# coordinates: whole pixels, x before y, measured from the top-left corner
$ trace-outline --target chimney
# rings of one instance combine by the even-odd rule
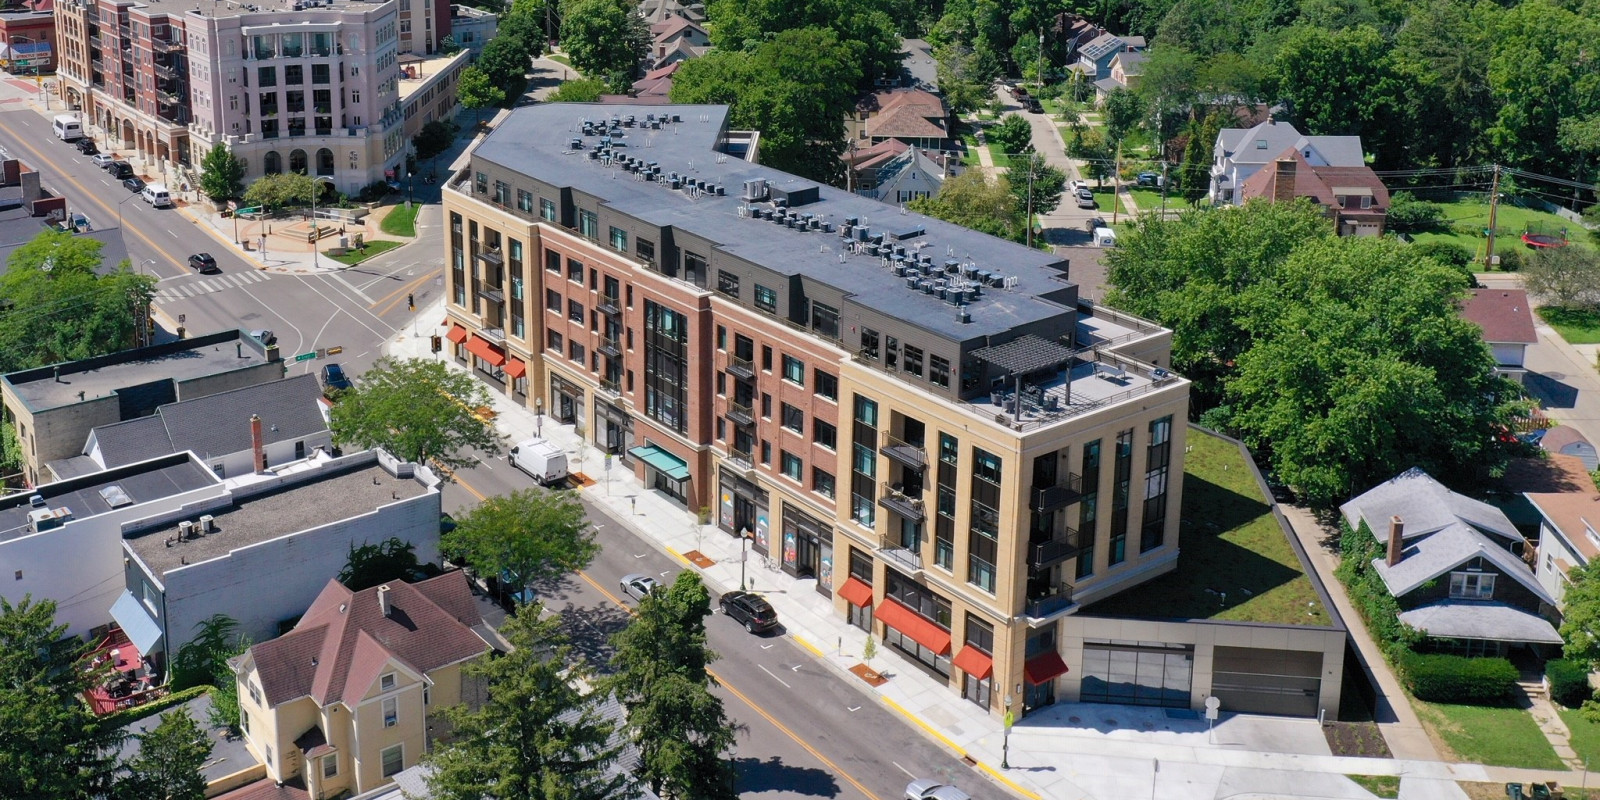
[[[391,611],[391,603],[389,595],[391,590],[389,586],[385,584],[378,587],[376,594],[380,610],[383,616],[388,617]]]
[[[252,450],[252,463],[254,471],[258,474],[264,473],[266,469],[266,456],[263,438],[262,423],[258,415],[253,414],[250,419],[250,423]]]
[[[1281,158],[1276,161],[1271,201],[1284,203],[1291,202],[1295,196],[1296,163],[1293,158]]]
[[[1392,516],[1390,523],[1386,562],[1388,566],[1396,566],[1403,558],[1403,522],[1399,516]]]

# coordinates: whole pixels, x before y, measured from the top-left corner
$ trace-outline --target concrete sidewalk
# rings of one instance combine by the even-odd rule
[[[1219,797],[1312,797],[1360,800],[1373,797],[1345,775],[1400,775],[1402,800],[1457,800],[1466,796],[1454,781],[1560,780],[1564,785],[1579,785],[1581,773],[1516,770],[1441,762],[1412,716],[1396,759],[1334,757],[1315,720],[1225,714],[1209,734],[1204,720],[1185,710],[1063,703],[1031,715],[1013,728],[1007,741],[1000,720],[882,648],[871,665],[891,679],[873,689],[847,670],[860,662],[866,634],[835,614],[831,600],[817,592],[815,579],[798,579],[770,568],[753,554],[741,569],[741,542],[711,525],[700,526],[693,513],[639,484],[630,471],[614,463],[607,471],[604,452],[580,441],[571,427],[543,418],[501,396],[494,396],[495,424],[512,442],[540,433],[569,452],[571,469],[595,481],[581,492],[653,545],[700,572],[714,593],[736,588],[743,578],[773,603],[790,638],[870,698],[899,712],[912,725],[956,754],[971,759],[987,779],[1021,797],[1071,800],[1153,796],[1178,800],[1212,800]],[[445,329],[429,326],[413,334],[405,331],[385,348],[389,356],[453,360],[429,353],[429,337]],[[443,301],[420,311],[420,320],[443,318]],[[698,569],[684,555],[695,550],[713,563]],[[976,777],[967,782],[970,791],[980,784]]]

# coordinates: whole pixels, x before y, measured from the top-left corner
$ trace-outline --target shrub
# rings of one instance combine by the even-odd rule
[[[1413,246],[1416,251],[1445,265],[1455,267],[1467,267],[1473,260],[1473,254],[1464,247],[1451,242],[1437,241],[1419,243]]]
[[[213,689],[208,685],[200,685],[169,693],[165,696],[146,704],[116,711],[100,718],[97,723],[105,729],[124,727],[135,721],[151,716],[188,701]]]
[[[1513,697],[1519,672],[1507,659],[1494,657],[1473,658],[1444,654],[1425,654],[1409,652],[1402,657],[1399,664],[1404,681],[1411,692],[1420,699],[1433,702],[1491,705],[1503,703]]]
[[[1552,699],[1563,706],[1570,708],[1577,708],[1593,698],[1594,693],[1588,681],[1588,669],[1580,660],[1559,659],[1546,662],[1545,674],[1549,684]]]
[[[1518,271],[1522,268],[1524,261],[1524,251],[1518,245],[1496,250],[1500,260],[1499,266],[1502,271],[1513,272]]]
[[[1434,229],[1441,226],[1445,218],[1443,208],[1438,204],[1417,199],[1409,192],[1400,191],[1392,195],[1390,208],[1387,214],[1387,224],[1391,230],[1398,232],[1414,232]]]
[[[1398,619],[1400,607],[1371,565],[1373,560],[1383,555],[1382,549],[1363,521],[1359,528],[1353,529],[1346,524],[1341,526],[1343,531],[1340,539],[1341,559],[1336,575],[1346,587],[1351,600],[1366,623],[1371,634],[1385,645],[1393,644],[1408,647],[1421,639],[1418,632]]]

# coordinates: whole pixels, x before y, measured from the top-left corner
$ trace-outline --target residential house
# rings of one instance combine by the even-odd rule
[[[1051,30],[1054,40],[1060,45],[1064,63],[1071,64],[1077,61],[1080,48],[1107,32],[1104,28],[1076,13],[1062,12],[1056,16]]]
[[[1553,598],[1556,609],[1562,609],[1564,595],[1571,582],[1571,570],[1586,566],[1600,554],[1600,493],[1587,472],[1578,469],[1574,481],[1581,481],[1581,485],[1564,492],[1525,493],[1524,496],[1540,514],[1540,532],[1535,566],[1540,583]],[[1571,456],[1553,455],[1552,459],[1576,459]]]
[[[1108,76],[1094,82],[1096,94],[1096,105],[1103,105],[1111,92],[1120,89],[1135,91],[1149,55],[1142,51],[1125,51],[1117,53],[1112,57]]]
[[[1120,54],[1146,51],[1146,39],[1141,36],[1121,36],[1102,32],[1101,34],[1079,47],[1076,53],[1078,59],[1067,68],[1092,84],[1111,75],[1113,60]]]
[[[397,581],[356,592],[328,579],[290,632],[256,645],[229,662],[237,677],[241,724],[250,751],[265,764],[267,781],[299,780],[312,800],[364,792],[388,783],[402,770],[416,765],[448,728],[441,711],[454,706],[482,702],[482,686],[463,672],[462,666],[490,652],[495,636],[487,630],[463,572],[453,571],[414,584]]]
[[[711,46],[710,35],[702,25],[682,16],[676,16],[651,25],[651,67],[655,69],[703,55]]]
[[[1503,655],[1511,648],[1559,645],[1563,639],[1540,613],[1556,601],[1518,552],[1526,540],[1498,508],[1451,491],[1420,469],[1413,468],[1340,506],[1345,522],[1355,529],[1364,525],[1386,551],[1372,565],[1401,607],[1400,620],[1427,635],[1433,647],[1469,655]]]
[[[438,563],[441,507],[438,478],[426,467],[400,462],[378,449],[340,457],[318,456],[227,480],[227,492],[188,503],[175,510],[123,524],[118,567],[123,591],[110,606],[110,614],[158,669],[195,635],[199,623],[219,613],[237,621],[239,633],[257,641],[269,639],[306,608],[322,587],[344,567],[353,548],[395,538],[412,545],[421,563]]]
[[[1478,326],[1482,331],[1483,339],[1489,346],[1496,364],[1494,373],[1522,383],[1526,377],[1525,359],[1526,347],[1538,343],[1531,306],[1525,289],[1473,289],[1471,294],[1462,304],[1460,312],[1462,317]]]
[[[703,2],[685,2],[681,0],[642,0],[638,6],[638,12],[649,27],[676,17],[682,17],[697,23],[704,23],[707,19]]]
[[[902,39],[901,48],[902,59],[898,85],[903,87],[923,89],[934,92],[938,91],[937,63],[930,43],[922,39],[908,39]]]
[[[283,378],[285,369],[276,346],[266,347],[243,330],[230,330],[152,346],[132,349],[93,358],[24,370],[0,376],[0,398],[3,402],[7,424],[14,425],[22,451],[24,477],[30,486],[77,474],[68,463],[61,474],[53,471],[50,462],[69,461],[80,455],[87,436],[96,427],[150,415],[162,405]]]
[[[945,178],[957,173],[948,165],[949,159],[942,155],[932,155],[918,148],[901,145],[901,152],[881,160],[874,159],[874,166],[856,169],[859,176],[855,190],[859,194],[893,204],[903,204],[912,200],[937,194]]]
[[[259,433],[267,466],[303,459],[318,449],[333,450],[322,390],[315,375],[306,374],[160,406],[153,415],[98,427],[91,431],[74,468],[82,467],[86,473],[124,465],[163,454],[190,451],[198,454],[220,478],[253,472],[255,437]]]
[[[1592,471],[1600,468],[1600,459],[1597,455],[1596,447],[1581,432],[1570,426],[1558,425],[1546,430],[1539,442],[1541,449],[1548,453],[1556,453],[1574,456],[1580,459],[1586,469]]]
[[[1378,236],[1382,233],[1389,204],[1389,193],[1374,171],[1366,166],[1331,166],[1314,164],[1297,148],[1288,148],[1281,152],[1269,169],[1258,170],[1241,184],[1236,199],[1241,203],[1255,197],[1263,197],[1276,202],[1287,202],[1305,197],[1323,208],[1341,236]]]
[[[1270,119],[1249,128],[1230,128],[1221,130],[1214,145],[1209,198],[1213,205],[1243,204],[1238,190],[1246,180],[1266,166],[1275,162],[1287,149],[1292,148],[1313,166],[1357,167],[1365,165],[1360,139],[1356,136],[1304,136],[1291,124]]]
[[[672,84],[672,77],[684,63],[682,60],[676,60],[666,65],[646,72],[644,76],[632,84],[632,94],[636,102],[650,102],[652,98],[659,98],[664,102],[669,97]]]
[[[857,132],[853,138],[874,145],[893,139],[914,147],[941,151],[954,149],[950,144],[949,111],[942,98],[930,92],[918,89],[898,89],[871,94],[858,104],[855,117],[849,124]]]

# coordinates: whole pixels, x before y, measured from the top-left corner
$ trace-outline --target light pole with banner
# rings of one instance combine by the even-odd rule
[[[1012,710],[1013,698],[1008,693],[1004,700],[1004,705],[1002,758],[1002,769],[1010,770],[1008,761],[1009,749],[1009,735],[1014,723],[1014,715]]]

